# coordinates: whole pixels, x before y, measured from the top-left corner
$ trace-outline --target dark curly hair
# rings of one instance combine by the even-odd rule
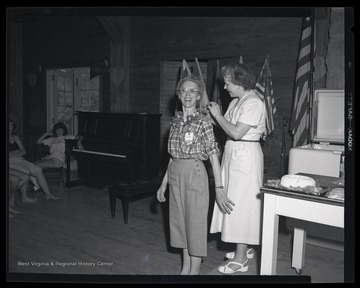
[[[61,129],[63,129],[63,134],[64,136],[68,134],[68,130],[66,126],[63,122],[56,122],[58,123],[54,124],[52,131],[54,137],[57,137],[56,130]]]
[[[255,79],[254,75],[252,71],[249,67],[244,64],[240,63],[234,63],[222,67],[221,69],[221,73],[223,77],[227,77],[231,79],[230,82],[236,85],[242,86],[245,90],[249,90],[254,88],[255,83]]]

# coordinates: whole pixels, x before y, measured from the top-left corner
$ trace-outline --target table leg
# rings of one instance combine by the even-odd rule
[[[295,268],[298,274],[301,273],[301,270],[304,266],[305,257],[306,239],[306,230],[302,227],[295,227],[294,229],[293,242],[292,263],[292,267]]]
[[[276,196],[271,194],[265,194],[264,197],[263,223],[262,237],[261,260],[260,275],[276,275],[277,261],[278,239],[279,216],[276,213]]]

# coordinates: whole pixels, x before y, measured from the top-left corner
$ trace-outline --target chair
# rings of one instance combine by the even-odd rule
[[[53,167],[49,168],[43,168],[43,173],[48,183],[48,184],[55,183],[59,186],[59,193],[63,193],[65,188],[65,184],[64,167]],[[45,156],[48,155],[49,151],[49,147],[45,145],[41,144],[36,144],[35,149],[35,151],[36,159],[40,159]]]
[[[67,188],[71,188],[71,164],[71,158],[73,154],[73,148],[77,146],[77,139],[71,140],[73,139],[66,139],[65,142],[65,148],[66,166],[66,176],[65,187]]]
[[[62,193],[64,192],[65,186],[64,167],[59,167],[53,168],[43,168],[43,173],[48,183],[48,184],[53,183],[54,183],[58,184],[59,188],[59,192]]]

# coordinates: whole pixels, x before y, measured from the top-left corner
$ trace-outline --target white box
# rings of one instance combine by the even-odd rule
[[[331,177],[340,177],[343,169],[342,161],[341,157],[344,151],[344,146],[339,145],[323,144],[309,144],[297,147],[290,149],[289,154],[289,163],[288,172],[289,174],[304,173],[328,176]]]
[[[342,155],[344,155],[344,90],[316,90],[314,94],[312,113],[311,139],[312,143],[290,149],[289,153],[288,174],[304,173],[321,175],[333,177],[340,177],[343,169],[342,160]]]

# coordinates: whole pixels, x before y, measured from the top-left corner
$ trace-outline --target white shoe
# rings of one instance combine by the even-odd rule
[[[247,266],[248,261],[247,259],[244,263],[232,262],[231,261],[225,265],[224,266],[220,266],[218,267],[218,271],[224,274],[232,274],[238,272],[247,272],[248,270],[248,264]],[[237,270],[236,268],[235,270],[229,267],[230,264],[234,264],[240,266]]]
[[[254,252],[255,252],[253,248],[248,248],[247,251],[247,258],[249,259],[253,259],[254,257]],[[235,255],[235,250],[234,252],[230,252],[226,253],[225,257],[228,259],[234,259]]]

